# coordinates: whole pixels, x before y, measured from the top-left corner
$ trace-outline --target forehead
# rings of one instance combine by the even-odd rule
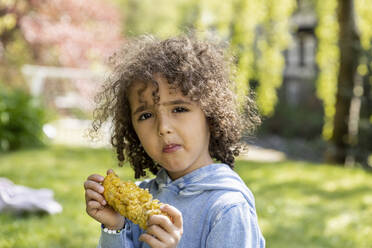
[[[169,84],[165,78],[159,76],[154,78],[156,82],[134,81],[128,89],[128,96],[130,105],[133,107],[133,105],[148,104],[154,104],[154,99],[158,98],[158,103],[169,100],[177,99],[181,99],[185,100],[189,98],[183,95],[179,89],[173,85]],[[158,87],[158,92],[157,90]]]

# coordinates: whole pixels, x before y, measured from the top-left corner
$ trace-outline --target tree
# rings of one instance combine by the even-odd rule
[[[5,52],[11,52],[11,45],[22,40],[23,40],[31,51],[33,59],[39,63],[78,67],[89,67],[96,61],[102,61],[102,58],[108,57],[120,44],[123,40],[121,35],[122,25],[120,14],[114,6],[102,0],[91,0],[88,5],[84,0],[66,0],[62,1],[54,0],[47,1],[39,0],[33,0],[29,1],[25,0],[8,0],[0,2],[0,46],[4,47]]]
[[[345,163],[348,151],[347,150],[350,145],[352,145],[352,142],[349,130],[349,126],[350,108],[353,95],[353,89],[355,84],[356,70],[359,63],[360,45],[360,39],[357,31],[355,17],[353,0],[340,0],[337,12],[339,27],[339,37],[340,63],[337,84],[336,104],[335,109],[336,109],[333,124],[333,132],[331,140],[335,147],[335,152],[330,154],[329,161],[342,164]]]
[[[84,0],[8,0],[0,2],[0,81],[8,85],[28,89],[20,70],[21,66],[27,63],[42,65],[87,68],[94,70],[102,70],[109,57],[120,45],[123,40],[122,33],[122,22],[120,13],[115,6],[103,0],[90,0],[88,5]],[[95,88],[90,80],[79,79],[75,86],[81,95],[89,97],[95,94]]]
[[[223,8],[214,1],[202,1],[202,7],[199,14],[199,18],[197,27],[203,29],[213,29],[230,42],[232,51],[236,58],[237,67],[238,71],[236,80],[238,100],[242,101],[243,97],[250,93],[250,81],[259,81],[256,91],[258,106],[262,115],[269,116],[273,114],[277,100],[277,90],[281,85],[283,77],[283,71],[285,65],[283,51],[287,48],[291,41],[289,20],[296,6],[296,0],[271,0],[259,1],[235,0],[234,1],[226,2]],[[226,32],[226,27],[230,27],[229,32]]]
[[[23,78],[17,69],[24,63],[30,63],[32,60],[32,53],[29,45],[23,37],[19,23],[21,18],[30,8],[28,1],[20,0],[18,1],[9,0],[5,1],[0,1],[0,75],[1,73],[0,81],[12,86],[23,87]]]
[[[329,162],[341,164],[349,163],[353,163],[355,153],[354,151],[358,143],[359,109],[354,109],[357,113],[353,114],[352,100],[356,97],[362,97],[362,92],[356,82],[361,80],[360,70],[356,70],[364,64],[362,58],[367,53],[370,48],[372,33],[370,29],[372,22],[372,8],[368,1],[336,0],[316,1],[318,20],[317,35],[319,42],[317,59],[320,71],[318,79],[318,95],[323,100],[325,108],[325,123],[323,131],[323,135],[330,142],[331,146],[326,154],[326,158]],[[371,93],[365,90],[365,96]],[[364,157],[361,162],[367,162]],[[364,50],[364,53],[361,45],[361,39]]]

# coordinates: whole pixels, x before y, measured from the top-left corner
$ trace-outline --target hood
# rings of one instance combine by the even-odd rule
[[[198,169],[186,175],[173,181],[169,177],[167,173],[164,169],[160,170],[155,180],[159,188],[167,187],[171,188],[181,195],[190,196],[200,194],[205,191],[222,190],[228,191],[241,192],[251,207],[254,209],[254,198],[251,192],[240,177],[226,164],[211,164]]]

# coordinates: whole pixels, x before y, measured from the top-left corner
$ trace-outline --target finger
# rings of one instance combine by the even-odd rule
[[[163,229],[160,226],[156,225],[150,225],[152,226],[148,226],[147,230],[146,228],[146,233],[150,234],[150,235],[154,236],[159,240],[163,242],[164,242],[169,238],[169,234]]]
[[[113,173],[115,172],[111,169],[107,170],[107,175],[108,175],[112,173]]]
[[[89,211],[97,209],[101,210],[105,207],[103,206],[99,203],[99,202],[91,200],[91,202],[90,200],[87,204],[87,212],[91,212]]]
[[[104,177],[98,174],[93,174],[89,176],[88,176],[87,180],[90,180],[101,183],[104,179]]]
[[[162,247],[162,242],[155,237],[149,234],[145,233],[141,235],[140,234],[139,241],[141,241],[146,243],[151,247]]]
[[[106,202],[103,196],[95,191],[88,189],[87,189],[85,194],[86,196],[86,202],[88,202],[92,200],[94,200],[101,203],[102,205],[106,205]]]
[[[104,187],[100,184],[94,181],[88,180],[89,181],[85,181],[84,186],[85,190],[90,189],[97,192],[102,194],[104,191]]]
[[[157,225],[164,229],[165,231],[169,233],[173,233],[175,230],[175,228],[173,224],[167,216],[161,215],[154,215],[150,217],[148,221],[148,226]]]
[[[178,209],[170,205],[166,204],[165,204],[161,206],[161,210],[169,215],[172,219],[172,221],[176,227],[181,229],[183,225],[183,221],[182,214]]]

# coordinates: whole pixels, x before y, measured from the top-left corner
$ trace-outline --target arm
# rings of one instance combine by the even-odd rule
[[[101,184],[105,178],[103,176],[96,174],[92,174],[94,175],[90,175],[84,183],[85,194],[86,206],[86,210],[87,214],[97,221],[103,224],[108,228],[113,230],[122,228],[124,225],[124,218],[118,213],[108,205],[103,195],[104,189]]]
[[[232,205],[225,208],[223,210],[216,218],[207,239],[206,248],[218,247],[228,247],[261,248],[265,247],[265,242],[259,229],[255,212],[250,208],[246,202],[245,202]]]
[[[87,209],[87,213],[110,230],[117,230],[122,228],[125,223],[125,228],[117,233],[107,233],[102,230],[98,248],[113,247],[113,248],[126,247],[142,247],[141,241],[145,242],[151,247],[176,247],[182,234],[182,214],[176,209],[168,205],[161,206],[161,210],[170,216],[171,220],[164,215],[152,215],[148,221],[148,226],[146,233],[142,234],[143,232],[138,225],[134,225],[131,221],[123,217],[107,204],[102,194],[104,191],[102,185],[103,177],[99,175],[91,175],[84,184]],[[142,183],[142,188],[146,183]],[[110,169],[107,174],[111,173]]]
[[[102,231],[98,247],[96,248],[123,248],[143,247],[144,244],[140,242],[147,243],[149,247],[176,247],[180,240],[183,232],[182,214],[175,208],[168,205],[164,205],[163,209],[174,221],[173,223],[169,218],[162,215],[155,215],[150,217],[149,221],[149,225],[145,233],[136,225],[135,225],[127,219],[125,227],[120,233],[109,234]]]
[[[109,234],[101,230],[101,234],[99,242],[97,248],[124,248],[124,247],[128,248],[141,247],[140,245],[140,241],[138,239],[139,235],[142,233],[138,226],[133,224],[128,220],[126,220],[126,223],[124,229],[119,233]]]
[[[125,247],[124,244],[124,237],[123,230],[121,233],[115,234],[109,234],[102,231],[101,230],[101,234],[97,248],[104,248],[108,247],[113,248],[121,248]],[[130,247],[134,247],[132,246],[127,246]]]
[[[103,193],[104,190],[101,184],[104,178],[102,175],[93,174],[88,177],[84,184],[85,192],[86,207],[86,211],[92,218],[101,223],[106,227],[111,230],[117,230],[123,228],[125,222],[125,225],[127,227],[117,234],[109,234],[102,231],[98,247],[100,248],[111,247],[134,247],[130,239],[132,232],[129,230],[130,226],[124,219],[125,218],[112,209],[107,203],[104,198]]]

